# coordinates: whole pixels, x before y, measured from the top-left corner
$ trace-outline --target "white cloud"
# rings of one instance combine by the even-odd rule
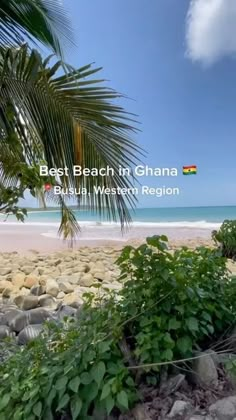
[[[209,65],[226,56],[236,56],[236,0],[191,0],[187,17],[186,39],[187,45],[187,54],[190,59],[201,62],[206,65]]]

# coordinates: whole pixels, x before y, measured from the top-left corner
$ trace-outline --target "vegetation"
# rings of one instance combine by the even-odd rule
[[[51,184],[57,183],[64,187],[86,187],[92,194],[94,186],[117,187],[132,186],[133,179],[118,176],[118,166],[130,166],[136,162],[135,154],[139,153],[139,149],[132,140],[128,137],[127,133],[133,130],[126,112],[119,106],[115,105],[111,102],[121,96],[117,92],[99,85],[104,81],[93,77],[99,70],[88,65],[76,70],[66,65],[60,61],[52,64],[49,57],[44,61],[36,50],[30,51],[26,44],[17,49],[5,49],[0,52],[1,101],[0,106],[1,149],[0,156],[1,163],[0,180],[2,188],[10,188],[18,186],[15,175],[22,172],[21,167],[25,170],[26,165],[35,174],[31,183],[31,192],[37,194],[48,179],[39,176],[39,165],[43,163],[55,168],[69,168],[69,176],[61,177],[60,180],[50,179]],[[130,221],[128,206],[134,206],[135,198],[130,195],[125,196],[97,194],[93,194],[80,197],[78,205],[86,205],[93,211],[102,213],[106,206],[110,218],[120,220],[122,226]],[[72,212],[67,206],[62,195],[56,196],[47,193],[47,201],[54,200],[57,204],[62,206],[62,222],[60,230],[65,236],[71,238],[78,233],[78,226]],[[73,168],[76,164],[89,168],[95,167],[99,169],[108,165],[114,169],[115,173],[114,177],[73,176]]]
[[[8,419],[14,413],[13,420],[57,419],[61,418],[76,419],[93,419],[96,413],[116,413],[127,410],[140,398],[139,391],[141,383],[157,384],[163,369],[169,372],[174,361],[192,357],[194,349],[205,348],[235,322],[235,294],[230,282],[225,265],[226,261],[217,251],[201,247],[193,251],[183,248],[172,253],[167,250],[167,238],[155,236],[147,239],[147,243],[137,248],[125,247],[117,262],[121,269],[121,281],[125,284],[117,297],[111,293],[107,298],[89,293],[84,295],[85,303],[78,313],[78,319],[73,322],[66,319],[63,327],[52,324],[47,324],[44,336],[24,348],[19,350],[0,366],[1,381],[0,388],[1,397],[0,408],[1,419]]]
[[[42,43],[54,51],[58,55],[62,55],[62,44],[68,44],[72,45],[73,36],[69,20],[63,7],[60,1],[48,0],[1,0],[0,15],[0,21],[1,25],[0,30],[0,45],[3,47],[21,45],[27,39],[35,43],[38,41]]]
[[[236,259],[236,221],[234,220],[225,220],[218,231],[213,231],[212,233],[212,237],[213,239],[219,247],[224,257]]]

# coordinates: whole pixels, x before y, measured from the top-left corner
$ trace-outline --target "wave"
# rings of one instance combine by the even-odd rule
[[[135,221],[130,224],[130,229],[137,228],[146,228],[150,227],[163,228],[175,228],[210,229],[219,229],[222,223],[223,222],[211,222],[204,220],[199,221],[175,221],[155,222]],[[92,228],[98,230],[105,227],[110,228],[120,228],[120,222],[107,222],[85,221],[78,221],[79,225],[84,228],[88,229]],[[59,228],[60,222],[33,222],[27,221],[23,223],[14,221],[14,222],[6,220],[8,221],[2,221],[0,225],[15,226],[22,226],[55,227]]]

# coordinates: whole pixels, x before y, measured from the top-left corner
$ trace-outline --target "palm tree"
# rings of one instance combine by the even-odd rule
[[[0,160],[2,164],[0,175],[0,182],[4,187],[16,185],[19,172],[23,175],[23,183],[31,182],[31,189],[40,191],[43,180],[38,177],[40,163],[45,162],[50,167],[58,168],[69,167],[69,176],[62,177],[58,180],[48,179],[50,183],[59,182],[62,186],[85,187],[91,194],[80,197],[78,205],[84,205],[101,214],[106,211],[110,219],[120,221],[122,227],[131,221],[129,207],[135,206],[135,196],[92,194],[94,186],[115,188],[133,187],[133,178],[119,176],[119,167],[131,167],[136,164],[140,150],[128,134],[134,132],[132,117],[121,107],[115,104],[114,100],[122,96],[118,93],[103,86],[103,80],[93,78],[100,70],[87,65],[79,69],[74,69],[60,61],[51,65],[50,57],[44,61],[36,50],[30,50],[26,44],[18,48],[0,49]],[[62,219],[60,231],[66,239],[78,233],[78,225],[62,195],[54,196],[48,192],[47,198],[57,200],[62,210]],[[102,168],[110,165],[114,170],[114,176],[83,176],[77,177],[73,176],[73,164],[88,168]]]
[[[27,39],[33,41],[33,42],[38,41],[51,48],[56,54],[61,56],[62,52],[62,45],[66,42],[71,42],[73,38],[72,32],[68,18],[60,0],[0,0],[0,44],[2,47],[19,45]]]

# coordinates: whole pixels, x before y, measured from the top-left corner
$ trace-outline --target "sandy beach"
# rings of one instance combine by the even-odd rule
[[[74,245],[74,249],[78,249],[84,246],[92,247],[103,246],[119,247],[124,246],[130,243],[134,244],[143,242],[147,236],[166,234],[168,237],[171,245],[175,246],[186,245],[192,247],[200,245],[207,245],[211,244],[211,229],[190,228],[178,227],[158,227],[150,226],[130,227],[130,229],[122,234],[120,230],[119,226],[100,226],[99,224],[94,226],[88,225],[82,225],[80,234]],[[24,255],[32,250],[49,253],[60,250],[66,250],[69,244],[58,237],[57,232],[58,228],[57,226],[21,223],[0,223],[0,252],[17,252]]]

